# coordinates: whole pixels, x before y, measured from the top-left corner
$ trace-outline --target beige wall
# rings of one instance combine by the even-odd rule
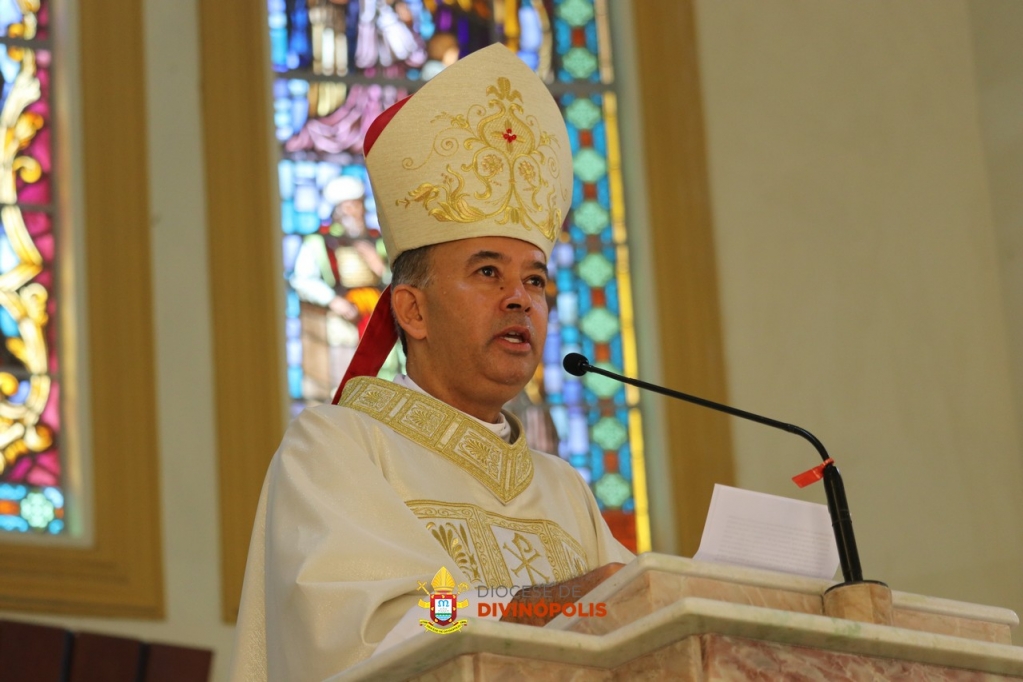
[[[1011,360],[1011,375],[1015,392],[1018,423],[1023,427],[1023,190],[1023,127],[1020,122],[1023,111],[1023,60],[1019,40],[1023,33],[1023,4],[1012,0],[974,0],[969,4],[973,37],[979,112],[991,201],[991,212],[996,235],[1003,302],[1006,312]]]
[[[1023,347],[1006,326],[1020,324],[1018,271],[1002,287],[1007,248],[1020,240],[1019,203],[1011,217],[992,201],[992,178],[986,153],[984,125],[1000,122],[1019,138],[1019,108],[1006,109],[993,97],[979,98],[973,43],[985,43],[984,30],[1002,31],[998,7],[989,3],[986,23],[973,23],[966,3],[953,0],[785,1],[698,0],[697,13],[730,398],[734,404],[806,426],[825,442],[845,475],[866,577],[888,581],[893,588],[1023,609],[1023,462],[1012,378]],[[742,487],[824,501],[820,487],[800,494],[787,478],[814,463],[814,450],[796,439],[749,424],[734,424],[737,479]],[[1013,68],[1019,84],[1019,8],[1016,4]]]

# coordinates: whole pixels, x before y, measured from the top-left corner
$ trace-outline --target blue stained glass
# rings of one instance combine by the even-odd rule
[[[23,518],[19,516],[5,515],[0,515],[0,530],[11,532],[19,532],[26,533],[30,530],[28,522]]]
[[[294,199],[294,206],[297,213],[308,213],[318,211],[319,205],[319,194],[315,186],[305,185],[299,185],[295,188]]]
[[[561,350],[561,338],[557,332],[561,329],[553,329],[549,326],[548,331],[548,335],[543,352],[543,356],[542,363],[550,365],[557,365],[560,361],[562,357]]]
[[[567,268],[574,264],[574,256],[571,244],[560,243],[555,245],[552,251],[552,263],[558,268]]]
[[[295,213],[293,203],[289,200],[284,200],[281,205],[281,223],[283,234],[292,234],[296,232],[295,221]]]
[[[609,183],[606,177],[596,183],[597,191],[597,198],[600,204],[606,207],[610,205],[611,200]]]
[[[578,315],[581,317],[586,315],[591,310],[592,306],[591,300],[592,294],[591,289],[581,282],[578,285],[579,292],[577,300],[578,300]]]
[[[570,269],[561,269],[556,276],[556,284],[559,291],[564,292],[572,289],[573,282],[573,275]]]
[[[565,380],[564,381],[565,373],[560,371],[561,363],[561,359],[564,355],[559,354],[555,361],[549,364],[553,365],[553,371],[548,371],[544,373],[544,388],[550,402],[557,402],[563,392]],[[565,429],[560,426],[558,428],[559,433],[565,433]]]
[[[287,372],[289,392],[290,398],[297,401],[303,399],[302,382],[302,370],[300,366],[289,366]]]
[[[569,124],[566,124],[566,128],[568,133],[568,137],[571,149],[574,155],[579,150],[580,144],[579,131],[573,126]],[[578,200],[578,196],[573,196],[573,203]]]
[[[309,25],[309,15],[305,0],[294,0],[294,5],[289,20],[289,35],[288,52],[286,64],[289,69],[296,69],[309,66],[311,62],[310,52],[311,48],[308,35]]]
[[[625,443],[618,451],[618,463],[619,473],[628,480],[632,480],[632,473],[631,450],[629,443]]]
[[[607,146],[606,131],[604,123],[602,122],[592,128],[593,149],[600,153],[603,157],[607,158]]]
[[[539,64],[539,58],[537,55],[526,52],[519,51],[517,54],[523,61],[532,70],[536,70]]]
[[[286,8],[284,0],[268,0],[268,21],[270,33],[271,62],[276,70],[283,70],[287,61],[288,41]]]
[[[296,318],[287,318],[285,323],[286,331],[286,338],[291,339],[298,339],[301,331],[301,322]]]
[[[617,336],[610,344],[611,354],[611,362],[617,367],[622,367],[623,363],[623,355],[621,341],[621,337]]]
[[[435,33],[436,27],[433,21],[433,16],[428,12],[423,11],[423,3],[419,0],[409,0],[408,4],[412,10],[413,14],[416,18],[415,28],[419,34],[424,40],[429,41]]]
[[[24,380],[19,382],[18,388],[13,395],[9,396],[8,400],[12,403],[20,405],[23,405],[31,389],[29,382]]]
[[[18,266],[22,261],[15,252],[11,245],[10,241],[5,232],[0,232],[0,272],[6,272]]]
[[[47,532],[54,534],[59,534],[63,530],[64,526],[64,522],[59,519],[55,519],[49,523],[47,527]]]
[[[605,307],[616,314],[620,312],[619,308],[618,285],[617,280],[611,280],[605,288]]]
[[[518,13],[520,33],[519,41],[520,47],[519,56],[535,70],[538,66],[538,58],[536,54],[541,49],[544,36],[543,28],[539,13],[530,0],[523,0]]]
[[[339,168],[336,164],[321,161],[315,164],[315,186],[321,191],[330,181],[343,174],[346,174],[344,169]]]
[[[17,501],[23,498],[27,493],[27,488],[23,485],[14,485],[7,483],[0,483],[0,499]]]
[[[20,23],[23,18],[23,13],[16,0],[0,0],[0,34],[7,35],[10,25],[16,23]]]
[[[565,346],[578,344],[581,336],[577,328],[573,326],[567,326],[562,328],[562,339]],[[569,352],[567,348],[565,352]]]
[[[553,405],[550,409],[551,416],[559,433],[567,433],[568,429],[568,409],[561,405]],[[562,373],[555,373],[560,375]],[[558,393],[559,391],[552,391]]]
[[[300,365],[302,360],[302,346],[300,338],[287,341],[286,346],[287,361],[289,365]]]
[[[563,287],[559,286],[562,290],[557,297],[557,305],[559,320],[563,328],[578,325],[578,294],[576,293],[567,286]],[[571,271],[565,271],[566,275],[565,279],[570,279],[571,275]]]
[[[311,161],[297,161],[294,165],[297,182],[307,181],[315,178],[316,172],[316,163]]]
[[[0,307],[0,333],[9,338],[20,336],[20,331],[18,328],[17,324],[5,308]]]
[[[293,197],[293,192],[295,181],[294,164],[288,160],[282,160],[278,165],[278,179],[280,196],[282,200],[289,200]]]
[[[582,402],[583,388],[581,381],[577,378],[565,379],[563,395],[566,405],[577,405]]]
[[[297,235],[291,234],[284,237],[282,241],[282,250],[284,270],[287,275],[294,271],[294,266],[298,251],[303,240]]]
[[[320,225],[320,220],[318,215],[314,212],[305,212],[295,211],[295,233],[306,235],[318,232]]]
[[[589,449],[590,460],[591,464],[591,472],[594,478],[598,480],[605,472],[603,452],[597,444],[592,444]]]
[[[298,317],[299,313],[299,300],[297,295],[294,291],[289,289],[286,295],[286,317]]]
[[[555,42],[555,46],[556,50],[559,55],[566,53],[572,46],[572,29],[567,23],[560,21],[554,21],[553,34]]]
[[[571,454],[582,454],[586,453],[589,447],[589,431],[585,416],[581,411],[575,410],[570,410],[569,415],[568,445],[568,449]]]

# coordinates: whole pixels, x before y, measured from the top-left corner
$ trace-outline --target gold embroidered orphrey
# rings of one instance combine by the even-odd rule
[[[373,377],[355,377],[346,384],[339,405],[360,411],[385,424],[412,441],[438,453],[475,478],[506,505],[527,488],[533,477],[533,463],[521,425],[513,422],[517,437],[512,444],[507,443],[478,422],[443,402],[425,394]]]
[[[568,190],[557,181],[562,171],[553,147],[561,144],[557,137],[541,129],[536,117],[525,113],[520,92],[512,87],[508,78],[499,77],[496,84],[487,87],[488,104],[473,104],[465,115],[442,113],[432,119],[431,124],[447,120],[448,126],[436,135],[429,155],[420,163],[409,157],[402,162],[404,170],[415,171],[423,167],[434,154],[450,157],[460,154],[460,148],[472,153],[469,160],[459,165],[447,164],[439,182],[424,182],[395,203],[406,208],[417,202],[436,220],[444,222],[472,223],[492,219],[502,226],[511,223],[537,230],[552,242],[563,221],[558,199],[559,192],[568,200]]]
[[[493,513],[472,504],[443,502],[434,500],[409,500],[406,505],[425,525],[473,585],[506,586],[524,583],[524,577],[532,584],[538,576],[542,582],[560,582],[583,574],[590,569],[583,547],[556,522],[545,519],[521,519]],[[537,562],[545,560],[554,575],[548,575],[536,566]],[[499,539],[497,531],[510,539],[511,545]]]

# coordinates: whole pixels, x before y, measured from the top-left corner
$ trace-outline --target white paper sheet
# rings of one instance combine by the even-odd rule
[[[796,500],[720,485],[715,485],[700,546],[694,558],[703,561],[758,568],[816,578],[833,579],[840,563],[830,519],[826,505]]]

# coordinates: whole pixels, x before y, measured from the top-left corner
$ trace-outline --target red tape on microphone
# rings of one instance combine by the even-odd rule
[[[811,469],[797,475],[792,478],[793,482],[800,488],[804,488],[822,479],[824,468],[833,463],[833,458],[828,458],[819,465]]]

